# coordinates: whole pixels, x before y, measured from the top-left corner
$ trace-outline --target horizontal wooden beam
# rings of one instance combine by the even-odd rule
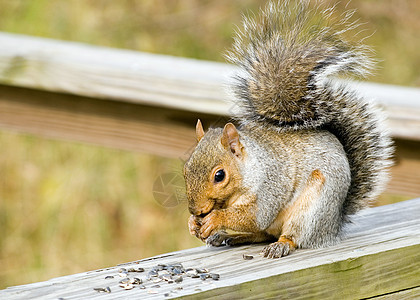
[[[185,111],[123,102],[105,101],[92,98],[13,87],[0,85],[0,127],[25,133],[35,134],[51,138],[83,142],[120,149],[152,153],[158,155],[178,158],[187,157],[189,152],[196,144],[194,128],[197,116]],[[218,117],[202,113],[201,117],[208,123],[216,123]]]
[[[416,199],[365,210],[353,217],[353,223],[346,228],[346,236],[342,243],[328,248],[299,250],[286,257],[278,259],[267,259],[258,255],[264,245],[212,248],[202,247],[165,254],[109,268],[52,279],[48,281],[12,287],[0,291],[0,298],[11,299],[31,299],[35,298],[52,299],[64,298],[91,299],[116,299],[139,298],[144,299],[181,297],[187,299],[206,299],[210,298],[237,299],[305,299],[309,298],[324,299],[355,299],[394,296],[414,297],[419,295],[420,279],[420,199]],[[192,278],[185,275],[181,283],[154,282],[146,278],[147,273],[157,264],[168,265],[182,263],[185,268],[207,268],[209,272],[219,274],[219,280]],[[127,270],[141,267],[145,269],[144,273],[128,273],[128,277],[138,277],[144,281],[144,289],[137,287],[126,291],[118,285],[121,278],[118,270],[123,267]],[[93,289],[110,287],[110,293],[98,292]],[[251,260],[244,260],[243,254],[254,256]]]
[[[0,84],[70,94],[87,97],[133,103],[147,106],[162,107],[191,112],[224,116],[228,115],[231,105],[223,101],[228,97],[224,86],[236,70],[234,66],[220,63],[137,52],[133,51],[101,47],[71,42],[67,42],[5,33],[0,33]],[[393,135],[399,138],[420,140],[420,89],[369,83],[351,83],[363,95],[380,103],[389,114],[389,123]]]
[[[78,43],[4,33],[0,33],[0,83],[16,86],[56,92],[63,92],[81,96],[166,107],[204,113],[223,114],[227,112],[228,106],[221,100],[225,97],[222,86],[225,80],[224,76],[232,70],[230,66],[220,63],[145,53],[119,49],[114,49]]]
[[[4,83],[0,88],[0,127],[53,138],[84,142],[121,149],[146,152],[164,156],[185,159],[195,145],[194,124],[199,117],[207,127],[221,125],[228,120],[229,109],[224,100],[223,83],[235,68],[224,64],[105,48],[66,42],[0,33],[0,82]],[[392,177],[387,192],[414,197],[420,195],[420,151],[420,104],[419,89],[397,87],[360,82],[351,84],[368,98],[377,98],[390,115],[389,123],[397,140],[396,165],[392,170]]]
[[[182,110],[116,101],[105,101],[93,98],[0,85],[0,128],[39,135],[50,138],[75,141],[133,151],[138,151],[185,160],[196,144],[195,133],[195,125],[197,118],[201,119],[206,127],[211,126],[223,126],[229,119],[210,114],[196,113]],[[396,146],[395,165],[392,169],[392,178],[387,189],[388,193],[415,197],[420,195],[420,151],[420,141],[396,140]]]
[[[394,158],[394,165],[391,169],[391,179],[387,186],[386,193],[397,195],[403,195],[413,197],[420,197],[420,142],[416,141],[404,140],[399,139],[395,141],[395,148],[396,150]]]

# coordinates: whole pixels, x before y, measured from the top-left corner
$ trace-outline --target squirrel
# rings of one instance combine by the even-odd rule
[[[298,248],[317,248],[335,244],[342,238],[344,225],[351,221],[350,216],[371,203],[383,190],[388,180],[389,168],[392,164],[393,147],[389,133],[383,124],[383,114],[374,104],[365,100],[343,83],[331,77],[346,74],[366,77],[372,68],[371,50],[361,43],[349,43],[342,36],[358,27],[355,22],[349,22],[353,12],[346,12],[337,18],[333,16],[334,8],[321,9],[320,5],[312,6],[305,0],[294,1],[269,2],[258,17],[244,17],[243,30],[237,32],[231,49],[225,57],[239,68],[231,83],[236,111],[232,117],[239,126],[229,123],[222,128],[211,128],[205,133],[199,119],[196,126],[197,146],[183,167],[190,216],[188,223],[190,233],[213,246],[269,242],[260,252],[264,257],[277,258],[287,255]]]

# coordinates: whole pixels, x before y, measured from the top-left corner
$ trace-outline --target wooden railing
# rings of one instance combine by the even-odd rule
[[[226,64],[136,52],[4,33],[0,33],[0,128],[42,135],[47,137],[85,142],[123,149],[148,152],[168,157],[185,158],[195,143],[194,126],[197,118],[202,119],[205,125],[214,125],[228,119],[230,104],[224,101],[228,96],[225,85],[231,74],[235,72],[235,67]],[[397,144],[396,159],[397,163],[393,170],[393,178],[387,192],[415,197],[420,196],[420,89],[362,82],[354,83],[355,88],[363,95],[380,103],[389,116],[389,126]]]
[[[2,98],[9,98],[15,91],[5,86],[31,89],[27,92],[31,94],[33,90],[52,93],[49,98],[61,98],[65,94],[64,99],[70,102],[68,107],[59,101],[54,101],[56,109],[60,108],[74,113],[83,108],[77,105],[77,99],[72,106],[70,95],[101,100],[112,100],[119,103],[138,105],[142,108],[147,107],[186,112],[193,120],[202,115],[220,116],[229,114],[230,104],[224,101],[227,95],[224,85],[235,71],[235,67],[220,63],[113,49],[76,43],[45,39],[4,33],[0,33],[0,82],[7,91]],[[420,141],[420,89],[361,82],[352,84],[366,97],[374,99],[382,105],[389,115],[389,124],[394,137]],[[185,123],[192,132],[191,124],[182,119],[174,118],[173,124]],[[25,98],[25,92],[16,91],[20,98]],[[158,123],[162,121],[152,118],[149,123]],[[101,112],[90,111],[91,115],[101,115]],[[45,94],[35,93],[34,98],[41,97]],[[98,102],[102,106],[107,106],[109,102]],[[116,143],[116,147],[125,148],[125,145]],[[1,125],[7,127],[7,122],[3,121]],[[87,114],[88,108],[80,114]],[[22,122],[22,131],[26,124]],[[179,155],[175,149],[173,155]],[[160,139],[167,138],[163,135]]]
[[[224,85],[236,68],[226,64],[143,53],[4,33],[0,34],[0,127],[61,139],[66,139],[137,151],[144,151],[170,157],[183,157],[194,144],[194,122],[199,117],[208,125],[213,124],[223,116],[228,116],[230,105],[225,101],[227,94]],[[415,196],[420,194],[420,155],[417,150],[420,142],[420,89],[369,83],[352,83],[365,97],[374,99],[382,105],[389,115],[389,124],[393,135],[397,141],[397,164],[394,174],[394,179],[390,186],[390,192]]]
[[[353,299],[417,299],[420,295],[420,198],[365,210],[353,218],[353,223],[348,226],[345,239],[338,245],[320,249],[300,249],[288,256],[278,259],[267,259],[259,255],[263,245],[252,245],[236,247],[225,246],[218,248],[200,247],[166,254],[99,270],[56,278],[48,281],[13,287],[0,291],[0,299],[166,299],[176,297],[188,299]],[[174,265],[180,262],[186,271],[189,267],[220,275],[219,280],[194,278],[184,274],[177,275],[172,278],[183,277],[179,282],[160,281],[155,277],[148,278],[151,270],[159,265]],[[126,287],[120,285],[121,275],[141,279],[144,283]],[[243,254],[254,257],[250,261],[243,258]],[[131,272],[143,268],[144,272]],[[121,272],[123,267],[128,273]]]
[[[194,126],[197,118],[202,119],[205,125],[223,124],[228,118],[230,107],[224,100],[228,97],[224,85],[236,68],[226,64],[135,52],[32,37],[0,33],[0,128],[60,139],[79,141],[134,151],[144,151],[164,156],[185,158],[195,143]],[[348,237],[342,244],[326,249],[299,251],[289,257],[275,261],[259,258],[249,261],[242,260],[242,253],[252,253],[255,257],[261,246],[214,249],[200,248],[168,254],[140,261],[140,265],[148,268],[157,263],[185,262],[186,267],[195,265],[209,268],[221,274],[221,279],[208,285],[186,280],[184,289],[175,294],[167,289],[171,296],[197,294],[203,297],[221,295],[253,299],[283,295],[285,298],[309,295],[323,297],[342,295],[349,298],[364,298],[393,293],[419,295],[420,244],[419,231],[420,199],[368,210],[357,217]],[[386,192],[414,197],[420,196],[420,89],[369,83],[353,83],[348,84],[354,85],[364,97],[375,99],[389,115],[389,125],[396,144],[396,164],[392,170],[392,179]],[[93,288],[108,285],[103,276],[116,273],[116,268],[102,270],[54,279],[50,281],[0,291],[0,297],[21,298],[91,297],[99,294]],[[131,292],[118,290],[113,280],[111,298],[140,296],[140,289]]]

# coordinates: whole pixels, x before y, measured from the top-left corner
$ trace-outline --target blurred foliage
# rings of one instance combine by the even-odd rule
[[[163,207],[152,197],[152,188],[155,180],[162,174],[170,172],[180,172],[181,161],[162,158],[86,145],[56,141],[4,132],[0,132],[1,153],[0,158],[0,279],[1,287],[45,279],[62,274],[73,273],[112,265],[155,255],[161,253],[202,245],[198,240],[189,236],[186,225],[188,214],[185,202],[173,208]]]
[[[117,1],[103,0],[39,0],[35,1],[17,0],[0,0],[0,30],[5,31],[95,44],[99,45],[211,60],[224,61],[222,54],[230,46],[236,25],[240,25],[242,13],[254,12],[267,1],[263,0],[204,0],[121,0]],[[404,85],[420,85],[420,56],[417,51],[420,47],[420,2],[409,0],[361,0],[343,1],[325,0],[324,2],[337,4],[338,11],[357,8],[356,17],[364,24],[361,28],[367,36],[373,35],[366,42],[376,50],[376,57],[380,60],[377,74],[370,79],[373,81]]]
[[[99,268],[175,250],[201,245],[201,242],[189,236],[186,224],[188,213],[185,202],[173,208],[163,207],[153,199],[152,190],[153,184],[160,174],[181,171],[181,161],[73,143],[53,141],[36,137],[0,131],[0,287],[44,280],[56,276]],[[222,53],[230,46],[235,24],[240,24],[241,14],[247,10],[254,11],[266,1],[220,0],[205,1],[191,0],[121,0],[117,1],[103,0],[0,0],[0,30],[5,31],[135,50],[212,60],[223,61]],[[420,47],[420,2],[410,0],[370,1],[354,0],[347,6],[358,9],[357,14],[368,34],[376,32],[367,42],[375,48],[380,64],[374,81],[405,85],[420,85],[420,57],[417,52]],[[386,195],[381,198],[383,204],[407,198],[399,195]],[[343,10],[346,3],[338,3],[338,9]]]

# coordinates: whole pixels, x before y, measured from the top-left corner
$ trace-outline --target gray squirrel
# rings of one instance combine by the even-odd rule
[[[285,256],[297,248],[315,248],[334,244],[340,240],[343,227],[349,220],[349,216],[364,208],[382,192],[387,182],[393,148],[388,132],[383,125],[383,115],[373,104],[364,100],[343,83],[334,82],[333,76],[350,74],[362,77],[368,74],[373,64],[368,49],[360,43],[352,44],[342,38],[344,33],[354,31],[358,24],[350,22],[352,12],[346,12],[338,18],[333,17],[334,8],[323,9],[311,6],[308,0],[295,1],[269,2],[257,17],[244,18],[243,30],[237,32],[232,49],[227,55],[228,60],[240,67],[240,72],[234,77],[232,88],[238,110],[233,117],[241,126],[228,123],[223,128],[212,128],[205,133],[199,120],[196,129],[198,144],[184,167],[188,203],[191,216],[188,222],[190,233],[214,246],[261,242],[273,242],[262,249],[263,256],[273,258]]]

